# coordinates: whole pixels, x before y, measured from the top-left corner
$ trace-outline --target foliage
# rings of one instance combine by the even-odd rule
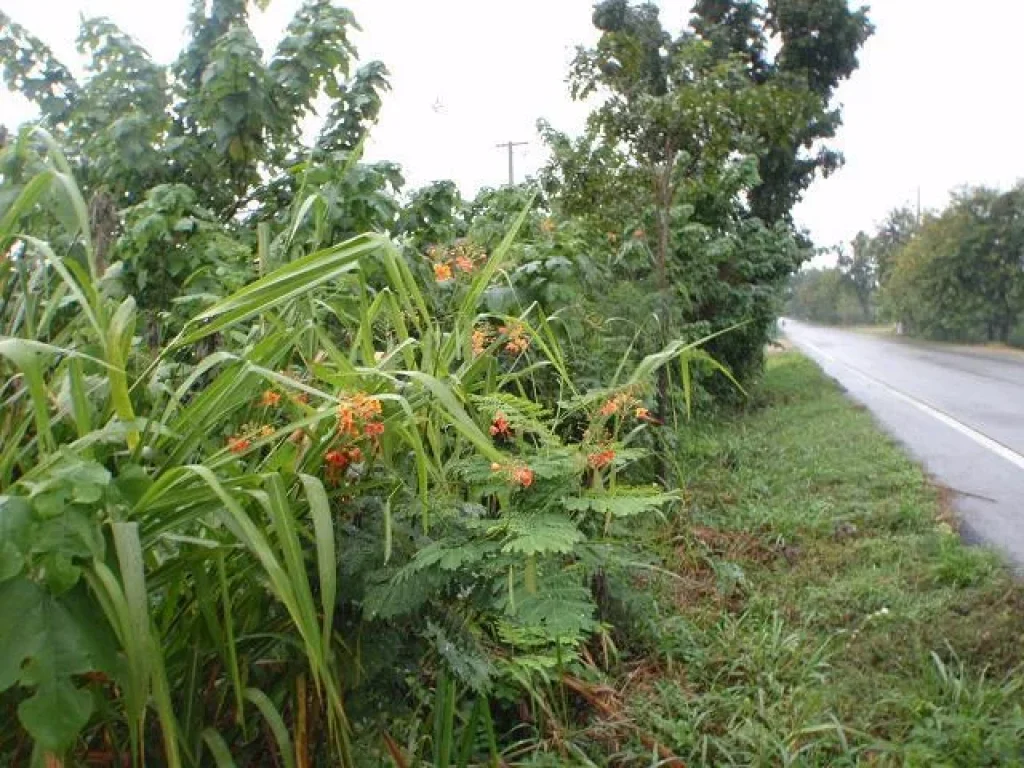
[[[156,328],[163,317],[169,324],[156,335],[176,333],[175,319],[165,314],[174,291],[166,289],[199,272],[218,270],[230,276],[227,289],[256,276],[252,261],[236,247],[212,255],[211,242],[233,240],[252,248],[260,222],[285,218],[313,187],[320,195],[312,221],[303,221],[322,246],[370,230],[390,231],[399,210],[394,196],[404,181],[395,165],[360,165],[360,145],[380,113],[382,93],[388,89],[387,71],[380,62],[369,62],[353,71],[356,52],[349,35],[356,26],[352,13],[325,0],[309,0],[299,8],[275,50],[265,57],[249,29],[248,0],[194,0],[190,15],[189,40],[171,67],[155,64],[147,52],[106,18],[83,19],[77,48],[86,59],[86,76],[77,81],[42,42],[0,12],[0,40],[6,84],[38,105],[41,121],[61,142],[91,210],[110,214],[91,217],[92,230],[99,242],[114,242],[122,232],[118,212],[131,208],[124,247],[137,267],[131,287],[149,324]],[[322,98],[329,102],[314,142],[303,144],[302,127]],[[158,232],[165,224],[182,226],[170,236]],[[168,270],[160,270],[160,257],[172,253]],[[190,224],[182,219],[185,208],[197,212]],[[137,250],[157,239],[153,253]],[[208,286],[195,286],[194,294],[209,294]],[[45,233],[51,240],[61,236],[60,228]],[[173,211],[148,210],[171,204]],[[106,258],[106,247],[98,249],[101,262]]]
[[[910,332],[941,339],[983,339],[1006,343],[1024,311],[1024,275],[1020,267],[1020,255],[1024,246],[1024,187],[1018,186],[1004,193],[982,188],[966,189],[955,195],[949,207],[938,215],[926,217],[917,235],[898,252],[883,288],[889,311]]]
[[[50,136],[34,132],[45,148],[32,178],[5,212],[0,247],[8,256],[0,267],[0,365],[4,414],[0,427],[0,609],[26,617],[22,627],[1,632],[0,706],[20,723],[0,741],[0,753],[16,764],[26,758],[25,733],[41,760],[79,759],[96,751],[137,764],[197,765],[210,753],[246,765],[268,750],[299,763],[353,765],[380,753],[379,735],[408,720],[416,744],[416,717],[402,702],[425,687],[512,698],[578,664],[591,637],[604,631],[591,583],[628,554],[635,523],[676,503],[679,495],[633,480],[651,422],[645,401],[653,374],[695,349],[683,341],[607,376],[601,388],[581,391],[567,373],[560,344],[535,304],[513,315],[482,312],[488,289],[509,260],[514,238],[531,214],[528,205],[489,256],[456,245],[449,277],[419,280],[400,249],[384,236],[367,234],[305,254],[295,238],[261,277],[185,316],[176,334],[159,346],[136,334],[137,305],[108,274],[132,274],[135,288],[146,289],[140,258],[154,252],[175,258],[175,234],[204,238],[205,215],[185,186],[160,186],[128,216],[131,263],[114,262],[101,274],[83,198]],[[56,228],[67,222],[74,247],[65,255],[20,227]],[[537,376],[550,368],[559,382],[557,400],[536,401]],[[218,342],[197,366],[187,363],[189,351],[215,337]],[[215,253],[244,245],[217,241]],[[432,684],[447,675],[452,689]]]
[[[840,268],[812,269],[804,270],[793,276],[790,285],[790,294],[786,307],[787,314],[798,318],[826,324],[863,324],[871,322],[871,315],[865,312],[852,282]]]
[[[601,34],[595,48],[578,50],[569,78],[574,97],[601,96],[583,136],[574,139],[540,125],[554,158],[541,179],[557,213],[585,224],[590,248],[611,245],[615,256],[599,278],[601,305],[609,304],[605,285],[631,281],[636,289],[612,296],[610,317],[623,317],[635,330],[625,338],[639,352],[678,334],[697,336],[743,325],[709,344],[712,354],[743,380],[759,370],[763,345],[779,307],[783,283],[807,256],[806,242],[789,224],[788,211],[819,170],[827,172],[838,164],[839,156],[815,143],[834,135],[840,115],[830,104],[835,86],[854,71],[857,51],[870,31],[864,11],[849,11],[845,2],[807,3],[697,3],[692,27],[675,37],[663,28],[655,5],[608,0],[595,6],[594,22]],[[660,412],[667,415],[670,386],[663,372]],[[781,38],[781,49],[770,57],[768,39]],[[815,147],[820,153],[811,157],[804,148]]]

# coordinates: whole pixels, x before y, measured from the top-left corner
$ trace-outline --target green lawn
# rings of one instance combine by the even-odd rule
[[[619,683],[623,705],[637,732],[664,745],[690,765],[870,765],[971,766],[1024,764],[1024,679],[1018,671],[1024,639],[1024,593],[993,554],[960,545],[941,493],[876,426],[869,414],[849,401],[808,359],[790,351],[771,357],[764,383],[747,413],[703,427],[688,439],[681,461],[690,474],[688,515],[663,528],[652,543],[678,578],[652,578],[646,623],[638,621],[638,662]]]

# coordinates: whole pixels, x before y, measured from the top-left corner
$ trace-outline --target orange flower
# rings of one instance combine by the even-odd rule
[[[490,333],[482,329],[475,329],[472,334],[471,342],[473,357],[477,357],[484,353],[491,340]]]
[[[370,422],[365,425],[364,430],[365,436],[376,439],[385,432],[385,425],[381,422]]]
[[[511,437],[511,430],[509,422],[502,412],[497,412],[490,427],[490,432],[491,436],[503,439],[507,439]]]
[[[475,267],[475,265],[472,259],[464,255],[457,255],[454,260],[455,267],[459,270],[467,273],[472,272]]]
[[[639,228],[633,231],[633,237],[639,240],[645,238],[645,231]]]
[[[443,282],[451,280],[453,276],[452,268],[448,263],[438,263],[433,265],[434,274],[436,282]]]
[[[355,393],[351,398],[352,407],[359,418],[366,420],[370,420],[382,414],[382,406],[379,399],[362,393]]]
[[[508,340],[504,347],[506,351],[511,354],[522,354],[530,347],[530,341],[523,326],[519,323],[515,323],[509,327],[502,326],[499,331],[508,336]]]
[[[292,396],[292,399],[295,403],[304,405],[309,403],[309,395],[304,392],[300,392]]]
[[[352,463],[360,463],[363,459],[363,455],[361,450],[358,446],[354,446],[349,448],[347,452],[348,458]]]
[[[614,414],[618,411],[619,405],[616,399],[612,398],[605,402],[602,406],[599,412],[601,416],[608,417]]]
[[[534,473],[530,468],[523,466],[517,467],[512,470],[512,481],[523,488],[528,488],[533,484],[535,477]]]
[[[241,454],[247,451],[251,447],[252,443],[248,438],[240,436],[234,436],[229,438],[228,439],[228,447],[231,452],[237,454]]]
[[[268,389],[262,393],[260,401],[260,406],[276,406],[279,404],[281,397],[280,393]]]
[[[358,426],[355,421],[355,413],[350,404],[343,402],[338,408],[338,429],[340,433],[352,436],[357,436],[359,432]]]
[[[593,468],[599,470],[611,464],[614,460],[616,455],[613,450],[609,449],[594,453],[588,456],[588,465]]]
[[[530,344],[529,339],[522,337],[523,338],[513,339],[506,343],[505,349],[508,353],[516,355],[522,354],[528,349]]]

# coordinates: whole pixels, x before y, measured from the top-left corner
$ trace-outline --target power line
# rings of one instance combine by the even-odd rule
[[[509,186],[515,186],[514,173],[514,147],[527,145],[530,142],[517,142],[509,141],[504,143],[500,143],[495,146],[498,148],[507,148],[508,156],[508,182]]]

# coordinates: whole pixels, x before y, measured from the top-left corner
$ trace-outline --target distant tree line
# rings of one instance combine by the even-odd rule
[[[786,311],[793,316],[826,324],[898,323],[904,333],[940,340],[1011,342],[1022,329],[1024,314],[1024,181],[1005,192],[983,187],[966,187],[954,193],[948,206],[940,212],[927,214],[920,218],[908,208],[894,209],[872,235],[860,231],[849,245],[837,247],[836,267],[805,270],[793,276]]]

